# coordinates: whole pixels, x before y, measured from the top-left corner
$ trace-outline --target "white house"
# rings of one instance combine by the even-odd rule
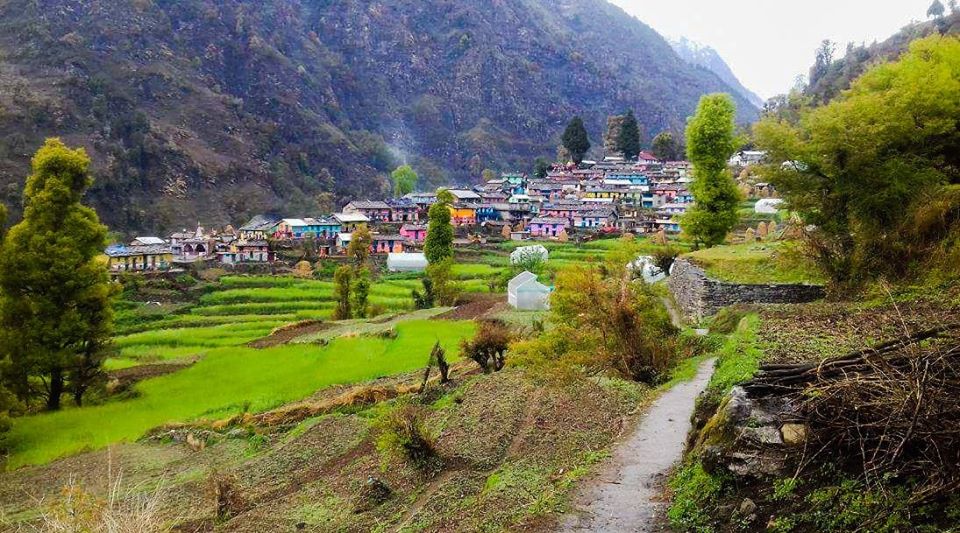
[[[534,245],[516,248],[511,254],[511,264],[517,264],[536,259],[545,262],[549,259],[549,251],[542,245]]]
[[[389,253],[387,260],[387,267],[390,272],[420,272],[425,270],[428,265],[428,262],[423,253]]]
[[[549,297],[551,292],[550,288],[542,284],[537,281],[537,276],[530,272],[525,271],[509,281],[508,288],[508,304],[519,310],[528,310],[532,311],[549,309]]]

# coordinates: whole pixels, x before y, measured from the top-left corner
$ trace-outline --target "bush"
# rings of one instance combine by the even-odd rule
[[[426,427],[424,420],[424,414],[421,408],[411,405],[402,405],[392,409],[378,421],[377,428],[378,435],[376,443],[378,451],[385,457],[393,457],[408,461],[419,470],[431,470],[439,467],[439,456],[437,452],[435,440]]]
[[[714,317],[710,323],[710,329],[712,333],[727,334],[733,333],[737,328],[741,321],[750,311],[748,307],[744,305],[735,305],[721,309]]]
[[[502,370],[505,365],[505,358],[506,352],[513,337],[512,333],[506,323],[500,320],[484,320],[479,323],[479,327],[473,340],[469,341],[464,340],[461,344],[462,353],[477,363],[485,373],[489,373]]]

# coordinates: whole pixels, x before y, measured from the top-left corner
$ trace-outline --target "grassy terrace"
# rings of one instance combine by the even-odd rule
[[[820,284],[825,281],[823,277],[800,253],[790,242],[764,242],[722,246],[692,252],[684,255],[703,268],[710,276],[722,281],[734,283],[759,284],[778,283],[782,284],[796,283]]]

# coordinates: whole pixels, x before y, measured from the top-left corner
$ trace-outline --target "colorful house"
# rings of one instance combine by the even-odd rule
[[[407,239],[400,235],[373,235],[373,252],[379,254],[403,253],[406,240]]]
[[[455,226],[474,226],[477,222],[477,217],[476,208],[473,206],[462,204],[449,206],[451,217],[451,223]]]
[[[340,232],[350,233],[357,229],[361,225],[365,225],[369,224],[371,220],[365,215],[361,213],[347,213],[338,213],[333,215],[334,220],[341,225]]]
[[[161,271],[167,270],[172,266],[173,254],[170,247],[164,244],[156,245],[138,245],[126,246],[121,244],[109,247],[105,252],[107,259],[108,269],[112,272],[138,272]]]
[[[405,223],[412,222],[414,223],[419,221],[420,207],[410,199],[391,199],[386,202],[391,211],[390,218],[390,222]]]
[[[531,220],[528,226],[529,231],[533,237],[556,237],[562,232],[566,231],[569,223],[568,219],[564,218],[539,217]]]
[[[217,253],[221,263],[227,265],[231,265],[247,263],[269,263],[275,261],[275,254],[269,248],[269,243],[265,240],[237,240],[230,244],[229,250]]]
[[[281,220],[279,217],[275,217],[262,215],[258,215],[239,228],[238,238],[247,241],[264,241],[275,233],[277,227]]]
[[[615,215],[609,211],[587,211],[589,212],[578,213],[574,215],[573,223],[575,228],[586,229],[599,229],[611,227],[615,225],[616,219]]]
[[[408,241],[416,243],[421,243],[425,241],[427,233],[427,226],[423,225],[409,224],[404,224],[400,229],[399,234]]]

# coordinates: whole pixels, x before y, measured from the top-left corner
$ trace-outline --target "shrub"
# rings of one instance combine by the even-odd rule
[[[480,322],[479,327],[472,341],[462,341],[461,345],[462,353],[477,363],[485,373],[489,373],[502,370],[505,365],[505,358],[508,347],[513,338],[512,333],[506,323],[500,320],[485,320]]]
[[[412,465],[421,470],[430,470],[439,467],[439,459],[434,438],[425,426],[423,410],[413,405],[401,405],[391,410],[379,420],[377,427],[378,437],[376,443],[378,451],[385,457],[394,457],[409,461]]]

